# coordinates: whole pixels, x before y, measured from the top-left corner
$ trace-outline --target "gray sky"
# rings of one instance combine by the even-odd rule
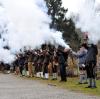
[[[69,9],[68,16],[69,16],[71,12],[77,13],[79,10],[81,5],[83,4],[81,3],[87,0],[61,0],[63,1],[63,5],[64,7]],[[95,0],[96,2],[96,4],[100,4],[100,0]]]

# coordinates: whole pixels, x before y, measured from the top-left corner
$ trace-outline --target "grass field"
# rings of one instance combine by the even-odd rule
[[[30,79],[35,80],[40,82],[44,84],[47,84],[48,85],[57,87],[65,89],[76,92],[79,92],[91,95],[95,95],[100,96],[100,80],[97,80],[97,88],[93,89],[89,88],[84,88],[88,86],[89,85],[85,84],[79,85],[78,82],[78,78],[77,77],[73,78],[68,78],[67,82],[59,82],[60,78],[59,79],[55,81],[50,79],[48,80],[42,80],[44,79],[37,78],[33,77],[35,78],[27,78]]]

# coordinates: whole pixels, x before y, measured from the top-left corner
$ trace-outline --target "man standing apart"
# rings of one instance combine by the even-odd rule
[[[87,76],[89,80],[89,84],[87,88],[96,88],[96,70],[97,56],[98,52],[97,47],[97,45],[93,44],[89,44],[88,53],[87,51],[86,60],[86,66]]]
[[[66,66],[67,64],[66,63],[68,58],[68,54],[70,49],[62,48],[64,47],[60,46],[59,45],[57,54],[58,56],[58,61],[60,68],[61,82],[64,82],[62,81],[66,82],[67,81],[66,76],[67,76],[66,73]]]

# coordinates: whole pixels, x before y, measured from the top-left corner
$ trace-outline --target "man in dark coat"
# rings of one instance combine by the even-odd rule
[[[50,60],[50,55],[48,51],[46,49],[45,52],[44,56],[43,69],[43,74],[45,79],[49,79],[48,67]]]
[[[23,75],[24,66],[25,62],[25,58],[23,54],[20,54],[19,63],[20,73],[22,77]]]
[[[68,51],[63,51],[66,49],[61,46],[60,47],[59,45],[57,54],[58,56],[58,60],[60,68],[61,81],[66,81],[67,80],[66,77],[67,77],[66,72],[66,65],[68,64],[66,64],[68,57]]]
[[[42,49],[39,54],[38,65],[39,71],[39,75],[42,79],[44,77],[43,74],[43,62],[45,57],[42,52]]]
[[[35,68],[34,67],[34,72],[36,75],[36,77],[39,77],[39,67],[38,63],[39,59],[39,52],[36,50],[34,53],[33,64]]]
[[[89,80],[89,84],[88,88],[96,88],[96,82],[95,77],[96,79],[96,72],[95,74],[96,70],[97,56],[98,53],[97,46],[93,44],[90,44],[89,49],[88,47],[88,51],[86,57],[86,66],[87,76]]]

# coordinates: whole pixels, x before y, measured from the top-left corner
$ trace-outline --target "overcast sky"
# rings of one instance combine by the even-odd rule
[[[76,28],[80,28],[82,32],[88,32],[89,40],[96,44],[100,39],[100,26],[99,28],[100,24],[100,0],[62,0],[63,2],[63,6],[66,8],[68,8],[68,12],[66,16],[70,18],[71,16],[75,16],[73,17],[72,17],[75,23]]]
[[[83,4],[81,3],[87,0],[62,0],[63,4],[64,7],[69,9],[69,13],[68,13],[69,15],[71,11],[72,12],[77,13],[80,8],[80,6]],[[96,4],[100,4],[100,0],[95,0],[96,2]]]

